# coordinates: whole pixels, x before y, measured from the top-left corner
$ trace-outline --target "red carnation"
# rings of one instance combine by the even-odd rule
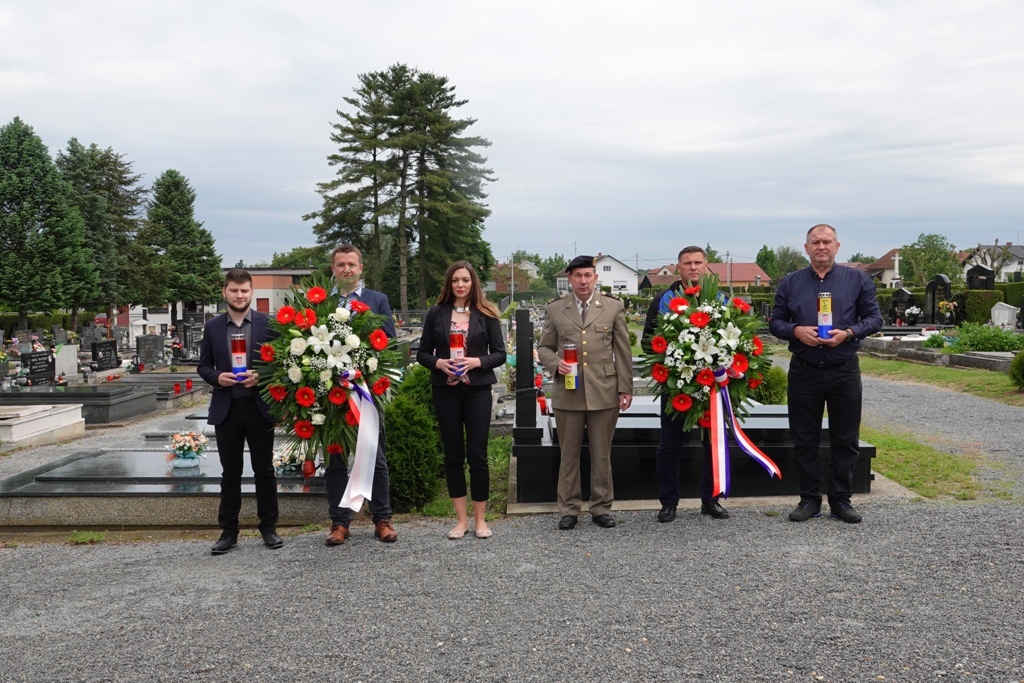
[[[741,373],[745,373],[749,367],[749,361],[746,355],[738,353],[733,356],[733,362],[731,368],[735,371]]]
[[[704,386],[712,386],[715,381],[714,372],[708,368],[704,368],[697,373],[696,382]]]
[[[306,293],[306,297],[312,304],[319,304],[326,300],[327,296],[326,290],[317,286],[313,286]]]
[[[664,353],[667,349],[667,341],[662,335],[658,335],[653,337],[651,341],[651,346],[652,350],[656,353]]]
[[[380,351],[386,348],[388,344],[388,337],[383,331],[378,329],[370,333],[369,340],[370,344],[375,350]]]
[[[698,419],[698,425],[703,428],[710,428],[711,424],[711,416],[710,411],[705,411],[701,418]]]
[[[343,452],[343,447],[339,444],[334,443],[327,446],[327,453],[330,455],[341,455]]]
[[[753,344],[753,352],[752,352],[754,356],[760,356],[763,351],[763,342],[758,336],[754,336],[752,340]]]
[[[300,439],[310,439],[314,433],[314,427],[311,421],[307,420],[300,420],[295,423],[293,427],[294,432]]]
[[[339,386],[335,386],[329,391],[327,399],[334,405],[341,405],[345,402],[347,394],[345,390]]]
[[[296,312],[294,308],[286,305],[281,307],[277,312],[277,320],[279,324],[286,325],[293,322]]]
[[[745,314],[750,312],[751,308],[749,304],[741,299],[737,298],[734,298],[731,303],[741,312]]]
[[[689,296],[697,296],[700,292],[700,286],[693,286],[688,288],[684,289],[684,293]]]
[[[358,420],[355,415],[353,411],[350,410],[345,412],[344,417],[346,423],[351,426],[355,426],[358,424]]]
[[[691,408],[693,404],[692,398],[688,395],[684,394],[678,394],[672,398],[672,408],[678,412],[685,412]]]
[[[352,300],[349,304],[350,310],[354,313],[361,313],[366,312],[370,310],[369,306],[362,302],[358,300]]]
[[[268,387],[268,391],[274,400],[278,402],[282,401],[286,398],[287,394],[287,390],[284,386],[280,385],[272,385]]]
[[[272,363],[275,359],[275,352],[274,348],[271,344],[265,343],[261,347],[260,351],[262,360],[267,363]]]
[[[651,373],[651,377],[656,381],[660,383],[664,383],[667,381],[669,374],[667,367],[657,362],[652,368]]]
[[[301,387],[296,392],[295,397],[296,403],[303,407],[308,408],[314,404],[316,400],[316,395],[313,389],[309,387]]]
[[[707,326],[710,321],[710,316],[706,313],[702,311],[698,311],[691,314],[689,317],[690,324],[698,328],[703,328]]]
[[[748,388],[751,390],[756,389],[763,381],[762,377],[759,374],[758,376],[749,380],[748,384]]]
[[[687,301],[680,297],[675,297],[670,300],[668,304],[669,309],[673,312],[679,314],[686,310],[687,306]]]
[[[390,387],[391,382],[388,377],[385,376],[380,378],[372,385],[371,389],[374,394],[379,396],[387,392]]]

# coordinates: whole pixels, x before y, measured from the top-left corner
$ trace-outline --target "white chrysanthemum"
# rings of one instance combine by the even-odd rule
[[[378,360],[376,357],[372,357],[367,360],[366,364],[368,369],[370,373],[375,373],[377,369],[378,365]]]
[[[350,317],[350,311],[346,308],[342,307],[338,307],[335,312],[329,315],[329,317],[339,322],[343,322],[347,321]]]
[[[293,338],[290,344],[290,354],[297,356],[301,356],[305,352],[308,345],[307,340],[301,337]]]
[[[322,382],[327,382],[331,380],[333,375],[332,371],[329,369],[323,369],[319,374],[319,380]]]
[[[312,326],[310,330],[311,335],[307,340],[309,348],[316,354],[323,353],[329,344],[335,334],[330,331],[326,325],[321,326]]]
[[[297,366],[293,366],[288,369],[287,374],[290,381],[294,383],[299,383],[302,379],[302,370]]]
[[[728,322],[724,328],[720,328],[717,332],[721,337],[721,344],[728,347],[733,350],[737,348],[742,336],[742,330],[733,324],[732,322]]]
[[[322,413],[314,413],[310,418],[313,425],[323,425],[326,419],[325,415]]]
[[[714,356],[721,352],[715,344],[713,340],[702,335],[691,347],[694,352],[694,360],[699,361],[703,361],[709,363],[713,362]]]
[[[352,359],[348,352],[352,349],[347,345],[343,344],[335,338],[327,352],[327,363],[328,369],[335,368],[346,368],[352,364]]]
[[[350,349],[354,349],[359,347],[361,342],[360,338],[355,334],[350,334],[344,338],[344,342]]]

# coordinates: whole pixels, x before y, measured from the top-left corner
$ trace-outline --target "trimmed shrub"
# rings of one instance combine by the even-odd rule
[[[767,405],[781,405],[787,403],[788,378],[787,372],[776,366],[772,366],[764,376],[762,383],[749,393],[752,399]]]
[[[965,353],[969,351],[1013,351],[1024,349],[1024,335],[1020,335],[1012,331],[990,326],[973,323],[965,323],[957,330],[957,334],[950,347],[951,353]]]
[[[992,307],[995,303],[1003,301],[1003,293],[998,290],[967,290],[955,294],[954,299],[958,304],[958,315],[966,323],[984,324],[990,321]]]
[[[1024,282],[1012,282],[1006,283],[1005,296],[1005,302],[1011,305],[1019,307],[1024,296]]]
[[[1018,352],[1011,363],[1009,374],[1011,380],[1019,391],[1024,391],[1024,352]]]
[[[880,288],[876,290],[876,299],[883,318],[891,314],[892,307],[892,295],[898,290],[887,288]]]
[[[432,403],[425,404],[400,392],[384,410],[387,456],[390,478],[391,503],[395,512],[409,512],[426,504],[437,494],[440,482],[439,474],[443,465],[442,449],[433,414]]]
[[[631,330],[629,332],[629,340],[630,346],[637,346],[637,336],[635,331]]]

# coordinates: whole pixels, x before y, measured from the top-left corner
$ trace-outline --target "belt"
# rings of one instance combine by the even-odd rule
[[[822,369],[827,369],[839,367],[847,365],[850,361],[850,359],[837,363],[811,363],[807,362],[795,355],[791,356],[791,362],[800,365]]]

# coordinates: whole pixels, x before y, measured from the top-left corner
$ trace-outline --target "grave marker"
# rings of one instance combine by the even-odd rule
[[[33,384],[52,383],[55,376],[55,360],[51,351],[36,352],[22,353],[21,358],[22,367],[25,371],[28,379]]]
[[[120,367],[121,363],[118,353],[117,344],[117,340],[106,340],[98,342],[91,343],[92,359],[97,365],[97,371],[103,371],[113,369]]]

